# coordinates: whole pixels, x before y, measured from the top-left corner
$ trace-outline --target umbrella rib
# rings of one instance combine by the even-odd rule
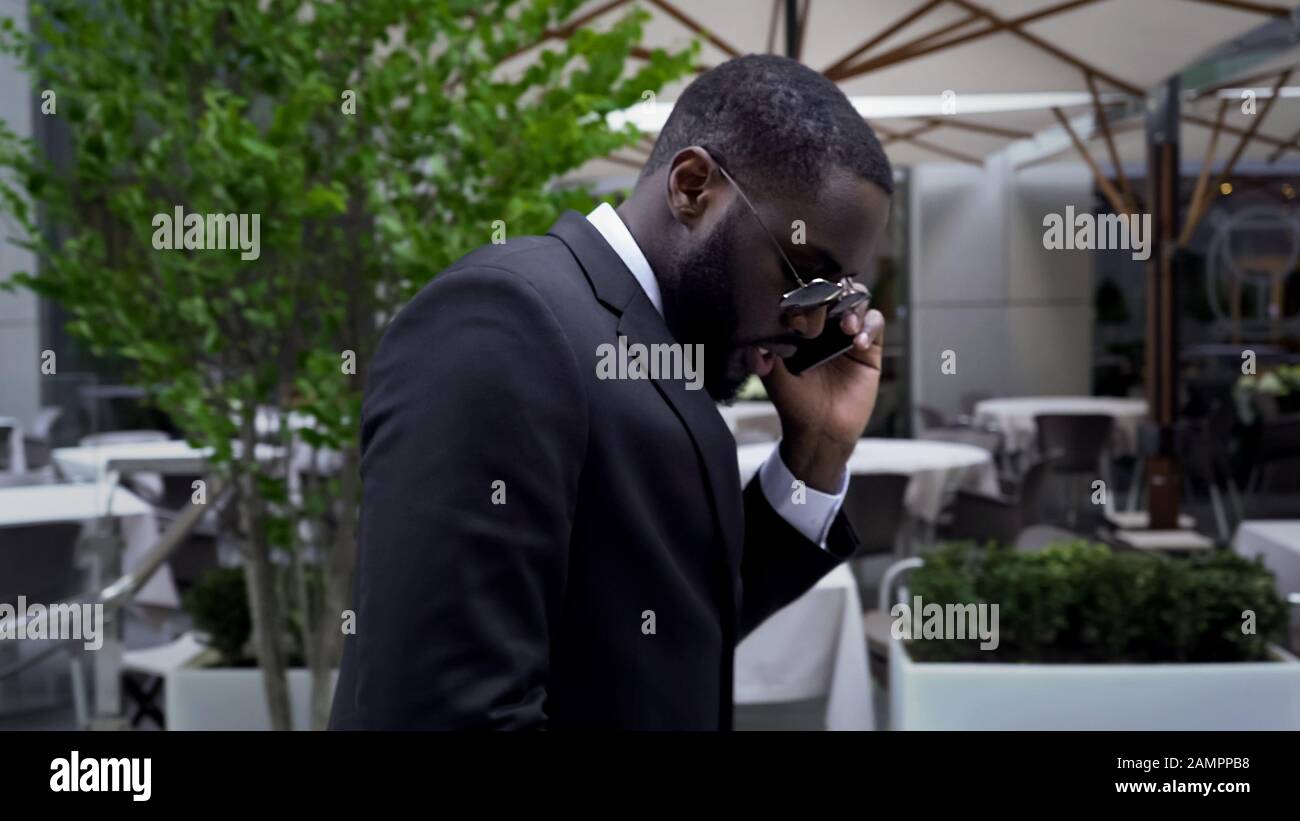
[[[933,118],[926,120],[940,127],[948,127],[1012,139],[1025,139],[1034,136],[1031,132],[958,120],[946,115],[941,119]]]
[[[1112,183],[1103,173],[1061,109],[1054,106],[1051,110],[1065,130],[1076,149],[1093,174],[1095,181],[1115,213],[1128,215],[1130,212],[1127,205]]]
[[[1284,145],[1278,146],[1274,152],[1267,158],[1267,163],[1271,165],[1275,162],[1288,151],[1300,149],[1300,131],[1297,131]]]
[[[1286,17],[1290,15],[1290,10],[1285,8],[1246,0],[1190,0],[1196,2],[1230,8],[1238,10],[1280,17]]]
[[[875,57],[867,59],[852,65],[842,65],[828,76],[832,79],[838,81],[846,80],[877,69],[906,61],[946,47],[953,43],[962,42],[996,32],[1001,29],[996,26],[989,26],[983,29],[936,43],[934,41],[944,36],[967,26],[980,19],[978,15],[968,13],[966,17],[938,28]]]
[[[1124,201],[1130,213],[1135,203],[1135,197],[1129,181],[1124,171],[1113,137],[1108,118],[1103,107],[1094,75],[1085,71],[1085,78],[1088,88],[1093,100],[1094,110],[1094,118],[1102,133],[1109,156],[1115,169],[1120,186]]]
[[[997,33],[1007,31],[1028,39],[1058,58],[1070,62],[1076,59],[1044,43],[1034,36],[1022,31],[1021,26],[1101,1],[1099,0],[1071,0],[1008,20],[1003,19],[982,8],[957,0],[946,0],[956,3],[968,12],[969,16],[872,59],[839,69],[833,79],[842,80],[931,53],[959,45]],[[991,23],[987,27],[936,43],[928,42],[981,18]],[[1123,82],[1115,82],[1117,87],[1128,88]],[[1089,68],[1081,65],[1076,62],[1076,67]]]
[[[1004,25],[1009,32],[1053,56],[1082,70],[1090,72],[1117,88],[1135,96],[1144,96],[1141,89],[1102,70],[1066,52],[1037,36],[1025,31],[1021,27],[1026,21],[1024,17],[1009,21],[1004,20],[988,10],[968,0],[949,0],[970,12],[983,17],[992,23]],[[1073,1],[1053,8],[1058,12],[1081,4],[1080,0]]]
[[[961,161],[982,168],[984,164],[982,160],[930,142],[905,133],[900,133],[879,125],[874,125],[875,130],[886,136],[890,141],[899,141],[911,144],[917,147]]]
[[[929,0],[901,17],[882,31],[860,45],[823,70],[823,74],[829,77],[878,44],[904,28],[946,0]]]
[[[1275,147],[1280,147],[1288,145],[1286,140],[1263,133],[1255,133],[1251,139]],[[1209,129],[1214,128],[1214,121],[1195,115],[1185,114],[1180,117],[1183,121]],[[1225,123],[1222,127],[1223,132],[1240,136],[1245,135],[1248,131]]]
[[[1256,139],[1256,133],[1277,99],[1280,91],[1292,74],[1293,69],[1287,69],[1277,76],[1273,89],[1273,93],[1266,101],[1243,134],[1223,170],[1217,177],[1216,184],[1210,188],[1210,192],[1222,185],[1231,175],[1237,163],[1253,139]],[[1208,193],[1199,211],[1191,214],[1184,229],[1184,237],[1189,239],[1207,210],[1212,193]],[[1221,114],[1225,107],[1221,107]]]
[[[882,147],[890,144],[896,141],[910,141],[914,138],[935,129],[939,127],[939,123],[927,122],[906,132],[891,132],[881,143]]]
[[[741,56],[741,52],[711,30],[687,15],[667,0],[648,0],[690,30],[708,40],[715,46],[733,58]]]
[[[1229,100],[1221,100],[1214,126],[1204,157],[1201,170],[1194,188],[1183,230],[1178,245],[1186,247],[1200,217],[1200,213],[1207,198],[1206,192],[1214,155],[1223,126]]]

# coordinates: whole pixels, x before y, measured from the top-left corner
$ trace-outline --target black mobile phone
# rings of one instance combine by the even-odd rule
[[[870,295],[859,291],[839,301],[828,312],[823,331],[819,336],[799,344],[794,354],[782,361],[786,370],[795,375],[806,372],[849,351],[853,346],[854,336],[844,333],[840,328],[839,321],[845,313],[868,299]]]

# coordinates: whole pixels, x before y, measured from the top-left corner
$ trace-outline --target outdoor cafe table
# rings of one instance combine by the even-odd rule
[[[70,479],[85,481],[100,481],[120,463],[144,461],[157,462],[160,468],[165,466],[169,472],[200,474],[206,469],[206,451],[194,447],[182,440],[167,441],[133,442],[61,448],[52,451],[52,460],[60,473]]]
[[[734,701],[742,705],[801,701],[821,697],[826,697],[825,727],[829,730],[873,730],[873,702],[860,602],[854,577],[843,563],[820,580],[811,590],[764,621],[738,645],[735,655]]]
[[[999,491],[995,466],[988,450],[966,444],[942,441],[881,438],[864,438],[859,440],[849,461],[848,470],[851,475],[888,473],[908,475],[910,479],[903,504],[914,517],[926,522],[936,522],[948,499],[958,488],[993,496]],[[774,444],[762,443],[738,446],[738,455],[741,483],[745,485],[772,452]]]
[[[1034,450],[1037,436],[1035,417],[1039,415],[1110,415],[1115,421],[1110,446],[1112,456],[1134,455],[1137,451],[1139,427],[1148,410],[1146,400],[1137,398],[1080,396],[1034,396],[1028,397],[994,398],[977,402],[974,407],[974,417],[977,424],[991,426],[1002,432],[1006,438],[1007,452],[1014,454],[1023,454]]]
[[[1234,542],[1234,551],[1240,555],[1252,558],[1259,557],[1276,578],[1279,594],[1286,598],[1290,596],[1300,596],[1300,520],[1246,520],[1240,524]],[[1292,631],[1300,635],[1300,604],[1293,604],[1291,611]]]
[[[117,520],[125,547],[122,562],[123,570],[131,570],[157,541],[158,527],[153,508],[141,498],[120,486],[111,486],[106,483],[84,483],[80,484],[50,484],[0,488],[0,528],[56,522],[82,522],[91,525],[106,517]],[[179,607],[179,598],[169,567],[163,565],[137,593],[133,600],[139,603],[170,607]]]

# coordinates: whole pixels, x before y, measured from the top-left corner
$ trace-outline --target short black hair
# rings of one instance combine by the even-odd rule
[[[843,167],[879,186],[887,195],[893,192],[892,168],[872,129],[834,82],[796,60],[774,55],[747,55],[724,62],[700,75],[683,91],[657,140],[642,173],[643,178],[667,164],[681,149],[694,145],[705,146],[730,173],[740,176],[746,187],[770,189],[777,186],[807,190],[821,183],[830,167]]]

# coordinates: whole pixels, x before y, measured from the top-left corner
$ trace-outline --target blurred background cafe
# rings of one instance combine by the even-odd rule
[[[338,653],[338,611],[346,609],[355,503],[357,385],[329,388],[342,350],[364,364],[385,318],[448,262],[489,239],[494,213],[540,234],[560,209],[618,200],[630,189],[675,98],[698,71],[745,52],[789,54],[834,79],[874,127],[895,168],[890,231],[866,280],[888,324],[883,392],[851,461],[846,510],[864,544],[860,553],[750,635],[735,652],[738,729],[1300,729],[1300,14],[1281,0],[620,0],[499,4],[490,14],[463,8],[410,37],[480,45],[485,76],[549,86],[503,121],[489,85],[449,82],[430,109],[410,100],[368,127],[393,139],[370,142],[344,133],[315,178],[295,161],[312,129],[266,128],[257,107],[296,123],[298,96],[348,102],[307,72],[240,59],[323,16],[249,2],[217,41],[196,24],[192,54],[161,49],[124,1],[73,14],[70,3],[0,0],[7,52],[0,61],[0,282],[0,523],[0,601],[102,604],[104,644],[16,638],[32,615],[15,611],[0,642],[0,729],[304,729],[324,726]],[[112,174],[138,175],[154,187],[197,185],[292,203],[293,213],[261,226],[267,275],[134,258],[122,250],[123,224],[154,208]],[[781,434],[776,414],[756,381],[720,412],[734,433],[741,479],[751,477]],[[284,239],[325,212],[350,220],[353,188],[328,183],[331,174],[395,196],[366,217],[360,264],[326,233],[308,244]],[[919,602],[996,605],[996,641],[976,629],[958,640],[927,641]],[[403,98],[400,35],[369,33],[392,76],[358,94]],[[476,193],[425,199],[406,172],[462,177]],[[250,639],[254,610],[286,626],[270,665]],[[513,159],[514,194],[494,188],[513,132],[534,134],[538,145]],[[79,34],[106,26],[106,52],[77,51],[78,36],[49,41],[51,28]],[[157,130],[145,145],[118,108],[124,93]],[[350,42],[315,33],[311,42],[346,61]],[[188,95],[170,79],[188,67],[204,93]],[[221,96],[236,86],[255,101],[245,112]],[[307,302],[281,306],[280,295],[304,289]],[[278,686],[290,711],[267,704]],[[523,6],[548,12],[520,23]]]

